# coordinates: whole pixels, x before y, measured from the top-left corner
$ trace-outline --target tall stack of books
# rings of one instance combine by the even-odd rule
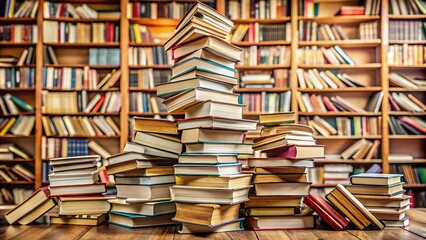
[[[179,156],[179,163],[175,165],[176,185],[171,188],[172,197],[176,202],[176,215],[173,220],[183,223],[181,232],[213,232],[237,230],[242,229],[239,214],[240,203],[247,201],[250,184],[251,175],[241,174],[241,165],[237,160],[237,154],[252,154],[252,145],[244,142],[244,133],[248,130],[256,130],[256,121],[242,119],[243,106],[238,101],[239,95],[233,93],[233,88],[239,83],[236,77],[235,63],[240,60],[241,49],[229,43],[233,22],[201,2],[197,2],[177,26],[175,34],[165,43],[165,49],[172,52],[175,64],[171,67],[172,75],[170,83],[162,84],[157,87],[157,94],[163,101],[170,113],[185,111],[185,119],[178,121],[178,127],[182,132],[182,140],[187,150]]]
[[[248,160],[248,165],[253,168],[255,190],[253,195],[249,197],[250,201],[245,204],[248,226],[256,230],[277,229],[301,229],[314,227],[314,217],[310,215],[301,214],[301,202],[303,197],[309,194],[310,187],[311,183],[307,181],[307,169],[314,166],[313,158],[319,158],[324,157],[324,145],[317,145],[313,137],[313,132],[311,128],[305,125],[300,125],[294,124],[295,120],[295,116],[293,112],[287,113],[265,114],[260,115],[260,122],[263,126],[260,138],[255,139],[253,149],[261,152],[267,156],[260,158],[252,158]]]
[[[117,192],[116,198],[108,201],[112,204],[109,213],[109,223],[111,223],[130,228],[176,224],[172,220],[175,210],[175,204],[171,201],[171,197],[169,187],[173,185],[175,181],[173,174],[174,172],[173,166],[177,161],[178,156],[182,151],[182,145],[179,137],[176,122],[167,120],[143,118],[135,118],[133,130],[135,130],[132,141],[127,143],[122,153],[111,156],[107,158],[108,164],[106,168],[108,175],[114,175]]]
[[[409,225],[409,218],[404,214],[410,207],[410,196],[404,195],[405,191],[403,188],[403,182],[401,180],[402,174],[385,174],[364,173],[351,176],[351,184],[346,187],[376,218],[385,222],[387,227],[404,227]]]
[[[58,205],[58,215],[50,218],[51,223],[58,224],[98,225],[106,220],[106,214],[110,208],[110,204],[106,201],[112,197],[102,194],[106,192],[105,184],[98,182],[99,174],[98,166],[101,160],[99,155],[82,156],[61,158],[51,158],[49,162],[53,172],[49,174],[50,186],[50,197],[57,197]]]

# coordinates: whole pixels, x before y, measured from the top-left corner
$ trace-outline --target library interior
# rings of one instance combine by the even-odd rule
[[[426,1],[422,0],[0,0],[0,239],[305,239],[426,239]]]

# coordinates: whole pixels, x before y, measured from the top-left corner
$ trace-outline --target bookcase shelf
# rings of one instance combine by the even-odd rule
[[[171,66],[169,65],[132,65],[134,66],[129,66],[129,69],[146,69],[150,68],[155,69],[162,69],[166,70],[170,69]]]
[[[34,159],[30,159],[16,158],[17,159],[9,160],[0,160],[0,163],[4,164],[5,163],[13,164],[17,163],[26,162],[34,162]]]
[[[343,164],[358,164],[360,165],[365,164],[369,164],[382,163],[382,160],[380,159],[362,160],[352,160],[334,159],[328,159],[330,160],[324,159],[314,159],[315,164],[338,164],[336,163]]]
[[[356,15],[354,16],[342,16],[322,17],[308,17],[300,16],[299,15],[298,20],[311,21],[315,21],[319,23],[329,24],[350,23],[356,23],[372,21],[381,19],[380,18],[380,16],[374,16],[360,15]]]
[[[241,70],[269,70],[282,69],[286,69],[290,68],[290,65],[264,65],[248,66],[236,65],[236,69]]]
[[[292,89],[290,88],[237,88],[233,90],[235,91],[233,92],[238,93],[250,93],[267,92],[282,92],[287,91]]]
[[[153,42],[139,43],[131,43],[133,42],[129,43],[129,46],[136,47],[150,47],[159,46],[163,46],[164,44],[163,42],[157,43]]]
[[[382,66],[381,65],[380,63],[368,63],[366,64],[349,65],[347,64],[338,65],[328,64],[311,64],[309,65],[305,64],[301,64],[297,67],[301,68],[305,68],[310,69],[314,68],[323,69],[378,69]]]
[[[58,113],[59,114],[51,113],[43,113],[44,116],[118,116],[121,114],[119,113],[108,113],[98,112],[94,113],[90,112],[91,113],[78,112],[80,113],[66,113],[68,114],[62,113],[64,114]]]
[[[421,64],[423,65],[389,65],[389,68],[392,69],[422,69],[426,68],[426,64]]]
[[[0,184],[5,185],[34,185],[35,183],[35,182],[19,181],[15,181],[11,182],[3,182]]]
[[[301,41],[297,44],[300,46],[318,46],[329,47],[331,46],[338,45],[342,47],[361,47],[359,48],[368,47],[376,47],[380,46],[381,42],[381,39],[367,40],[349,39],[351,40],[346,40],[326,41]]]
[[[381,113],[367,112],[367,113],[349,112],[299,112],[298,114],[302,116],[317,116],[315,115],[322,116],[381,116]]]
[[[45,67],[50,67],[61,68],[65,67],[76,68],[83,68],[86,66],[93,69],[116,69],[120,68],[120,65],[98,65],[80,64],[44,64]]]
[[[173,114],[165,112],[155,113],[145,113],[133,112],[129,112],[129,116],[134,116],[147,117],[151,117],[155,115],[163,116],[172,115],[184,115],[184,113],[182,112],[173,113]]]
[[[314,136],[315,139],[320,140],[347,140],[356,139],[354,140],[361,139],[380,139],[383,137],[381,136],[336,136],[333,135],[329,136]]]
[[[411,89],[396,87],[391,87],[390,86],[389,91],[394,92],[426,92],[426,88],[415,89]]]
[[[44,43],[44,45],[53,47],[58,48],[81,48],[94,47],[92,48],[99,47],[105,48],[112,47],[118,47],[120,46],[119,42],[107,42],[103,43]]]
[[[52,92],[56,91],[65,92],[73,92],[84,91],[96,93],[109,92],[114,92],[119,91],[121,90],[117,88],[105,89],[95,89],[97,90],[89,89],[68,89],[50,88],[43,88],[43,90],[52,91]]]
[[[292,19],[289,17],[281,17],[283,18],[271,19],[258,19],[254,18],[242,19],[233,19],[231,20],[235,23],[233,24],[246,24],[253,23],[268,24],[272,24],[285,23],[290,21]]]
[[[27,42],[16,43],[12,42],[4,42],[0,41],[0,47],[4,47],[17,48],[28,47],[37,45],[35,44],[37,43]]]
[[[388,135],[389,139],[395,139],[393,140],[400,139],[426,139],[426,135]]]
[[[392,111],[394,112],[389,112],[389,115],[402,116],[425,116],[426,114],[426,112],[413,112],[397,111]]]
[[[412,159],[414,160],[404,161],[392,161],[388,163],[390,164],[422,164],[426,163],[426,159]]]
[[[92,19],[76,18],[60,17],[58,18],[46,18],[43,20],[54,21],[63,22],[80,23],[80,22],[83,23],[102,22],[119,22],[120,20],[120,18],[90,18]]]
[[[292,43],[289,41],[272,41],[254,42],[248,42],[244,41],[242,42],[232,42],[232,44],[242,47],[257,46],[268,46],[285,45],[289,45]]]
[[[34,92],[35,90],[35,88],[9,88],[5,89],[0,89],[0,92]]]
[[[383,89],[380,87],[346,87],[344,88],[339,88],[335,89],[331,88],[317,89],[307,89],[309,88],[303,89],[299,88],[298,91],[303,92],[312,93],[331,92],[375,92],[380,91]]]
[[[1,66],[1,68],[21,68],[30,67],[32,68],[36,66],[35,64],[29,64],[30,65],[15,66],[17,65],[7,66]]]
[[[35,135],[24,136],[20,135],[16,135],[6,134],[8,135],[0,136],[0,138],[8,138],[15,139],[13,138],[18,139],[30,139],[35,137]]]
[[[426,19],[426,15],[421,14],[411,15],[391,15],[390,13],[389,18],[391,20],[421,20]]]
[[[49,138],[59,138],[74,139],[72,138],[79,139],[111,139],[119,139],[120,137],[119,135],[109,136],[45,136],[44,134],[44,137]]]
[[[426,44],[426,41],[424,40],[391,40],[390,39],[389,44],[409,44],[422,45]]]
[[[11,24],[12,23],[16,23],[21,24],[19,23],[28,24],[35,23],[37,22],[37,18],[10,18],[0,17],[0,22],[3,23]]]
[[[22,115],[29,116],[29,115],[33,115],[36,113],[28,112],[21,112],[23,113],[13,114],[0,114],[0,117],[4,118],[5,117],[18,117]]]

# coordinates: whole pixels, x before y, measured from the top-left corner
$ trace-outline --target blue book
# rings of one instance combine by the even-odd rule
[[[147,216],[118,212],[109,212],[109,219],[108,223],[110,223],[128,228],[141,227],[159,226],[164,225],[174,225],[179,224],[171,219],[175,216],[175,213],[153,216]]]
[[[333,47],[340,56],[344,59],[347,64],[352,65],[356,65],[356,64],[346,53],[346,52],[342,51],[344,50],[339,47],[341,46],[336,45]]]
[[[107,54],[109,50],[110,49],[103,48],[99,48],[97,54],[96,65],[108,65],[109,57],[111,57],[107,55]]]
[[[89,51],[89,65],[97,65],[97,61],[98,49],[96,48],[90,48]]]
[[[17,105],[26,110],[30,112],[34,112],[34,108],[30,105],[26,103],[20,99],[14,96],[11,96],[10,99]]]

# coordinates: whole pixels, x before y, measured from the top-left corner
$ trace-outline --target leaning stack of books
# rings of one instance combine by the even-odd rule
[[[409,225],[409,218],[404,214],[410,207],[410,196],[404,195],[405,191],[403,188],[403,183],[401,180],[402,174],[385,174],[363,173],[351,176],[351,184],[346,187],[377,219],[382,220],[386,223],[386,226],[393,227],[404,227]]]
[[[251,158],[248,162],[249,167],[252,167],[255,174],[254,178],[255,194],[249,197],[250,201],[245,204],[248,226],[256,230],[277,229],[293,229],[310,228],[314,227],[314,216],[301,214],[301,202],[303,197],[308,195],[311,183],[307,181],[307,168],[314,166],[313,158],[320,158],[324,157],[324,146],[320,145],[316,145],[311,128],[305,125],[300,125],[294,124],[295,120],[295,116],[293,112],[288,113],[264,114],[260,116],[260,122],[264,127],[261,133],[261,137],[255,140],[253,148],[262,152],[267,157],[259,158]]]
[[[178,121],[179,130],[182,130],[182,141],[187,149],[179,158],[179,163],[175,165],[176,185],[171,188],[172,197],[176,202],[176,215],[173,219],[183,223],[181,232],[213,232],[237,230],[241,230],[241,220],[239,214],[240,203],[248,200],[247,196],[250,188],[250,175],[241,174],[241,165],[237,160],[237,155],[252,155],[252,144],[244,143],[244,135],[246,130],[256,130],[256,121],[242,119],[243,105],[239,104],[239,95],[233,93],[233,89],[238,83],[236,76],[235,62],[240,61],[241,49],[229,43],[231,29],[233,25],[232,21],[201,2],[197,2],[177,26],[174,34],[165,44],[165,49],[171,52],[174,59],[171,81],[157,86],[157,94],[163,101],[169,113],[185,112],[185,119]]]
[[[109,223],[111,223],[130,228],[176,224],[172,219],[175,211],[175,206],[171,199],[169,187],[173,185],[175,181],[173,174],[174,173],[173,166],[177,161],[178,156],[182,151],[182,144],[181,144],[176,123],[173,121],[158,119],[140,118],[134,118],[134,129],[135,131],[132,142],[127,143],[122,153],[111,156],[107,158],[108,164],[106,167],[108,175],[114,175],[117,192],[116,198],[108,201],[112,204],[109,213]]]
[[[103,195],[106,191],[105,184],[99,182],[99,173],[98,166],[102,158],[98,155],[59,158],[51,158],[49,162],[53,172],[49,174],[50,186],[50,197],[57,197],[58,207],[58,215],[49,217],[52,224],[58,224],[96,225],[103,223],[106,219],[106,214],[110,208],[110,204],[106,201],[113,196]]]

